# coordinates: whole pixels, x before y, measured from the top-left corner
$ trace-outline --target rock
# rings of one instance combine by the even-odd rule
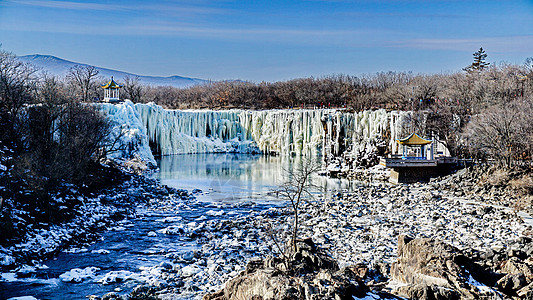
[[[511,257],[510,259],[503,262],[500,268],[501,273],[512,274],[523,274],[527,280],[528,282],[533,280],[533,270],[525,263],[521,261],[517,258],[515,257]]]
[[[114,292],[112,292],[105,294],[102,298],[102,300],[109,300],[120,299],[120,300],[124,299],[124,298],[118,295]]]
[[[93,278],[96,272],[101,269],[94,267],[88,267],[83,269],[75,268],[60,275],[59,276],[60,279],[65,282],[78,283],[79,283],[89,278]]]
[[[290,261],[284,261],[279,258],[270,257],[264,260],[255,259],[250,261],[245,270],[240,275],[226,283],[225,288],[217,292],[205,295],[203,300],[237,300],[260,299],[264,300],[273,299],[351,299],[355,296],[363,298],[369,289],[363,284],[363,279],[368,273],[368,269],[361,265],[339,269],[336,262],[319,250],[311,239],[297,241],[296,250],[291,256]]]
[[[193,266],[185,266],[185,267],[181,269],[181,275],[184,277],[190,277],[195,275],[200,272],[201,272],[201,269],[197,267]]]
[[[133,289],[133,290],[128,296],[128,300],[158,300],[158,298],[156,294],[157,290],[157,289],[153,287],[143,286],[138,286]]]
[[[517,294],[521,299],[533,299],[533,282],[532,282],[518,291]]]
[[[422,299],[447,300],[460,299],[459,294],[454,290],[447,288],[435,285],[427,285],[423,283],[407,286],[403,286],[398,288],[396,292],[401,295],[410,299]]]
[[[474,298],[479,297],[478,289],[474,286],[468,283],[471,274],[475,276],[475,272],[469,272],[468,267],[474,263],[462,254],[458,249],[442,242],[426,238],[414,239],[401,235],[398,239],[398,260],[391,265],[391,278],[399,282],[407,284],[407,286],[397,290],[398,293],[409,298],[428,299],[444,299],[457,296],[461,298]],[[445,291],[453,291],[449,293]]]
[[[161,262],[160,265],[163,269],[170,270],[174,269],[173,268],[173,265],[171,263],[167,262]]]
[[[502,291],[508,294],[512,294],[526,285],[526,279],[522,273],[518,273],[520,274],[508,274],[506,275],[497,282],[497,287]]]

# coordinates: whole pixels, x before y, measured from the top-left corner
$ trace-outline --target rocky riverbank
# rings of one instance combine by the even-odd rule
[[[300,236],[312,238],[320,248],[332,256],[340,268],[349,267],[355,264],[367,266],[371,275],[364,283],[374,287],[375,292],[403,295],[412,295],[425,292],[397,288],[407,284],[392,280],[391,265],[399,259],[398,236],[405,235],[420,239],[431,239],[447,245],[473,259],[491,272],[501,272],[501,264],[507,261],[522,260],[533,255],[533,244],[531,240],[532,227],[511,209],[479,203],[467,197],[458,197],[448,191],[439,189],[442,182],[435,182],[428,184],[392,185],[383,182],[361,183],[351,193],[339,194],[330,199],[323,199],[306,203],[301,211],[302,225]],[[161,272],[179,280],[180,286],[166,286],[156,294],[163,299],[194,297],[200,298],[203,293],[218,290],[225,281],[236,276],[239,270],[244,270],[244,260],[276,253],[272,240],[262,224],[275,218],[284,231],[293,220],[288,208],[271,208],[268,213],[253,213],[249,219],[235,219],[221,223],[219,232],[208,230],[197,233],[200,238],[205,237],[206,245],[188,265],[184,265],[177,259]],[[498,293],[499,288],[471,282],[473,286]],[[250,244],[250,239],[259,242]]]
[[[480,201],[479,197],[455,193],[453,186],[460,173],[428,184],[394,185],[377,180],[358,183],[351,192],[341,193],[327,199],[318,199],[304,204],[300,214],[302,222],[300,236],[310,238],[337,267],[324,269],[324,277],[310,277],[309,291],[317,291],[318,295],[332,295],[338,291],[327,288],[329,282],[358,282],[357,295],[364,291],[371,298],[403,296],[430,295],[451,296],[443,292],[452,288],[456,297],[467,297],[466,290],[487,295],[526,295],[529,291],[523,290],[531,282],[529,258],[533,256],[533,227],[512,209]],[[214,293],[229,285],[232,279],[253,274],[264,274],[260,265],[271,268],[276,260],[268,257],[278,253],[270,228],[283,232],[287,231],[292,221],[291,210],[282,205],[260,205],[249,202],[226,203],[222,202],[202,202],[177,195],[156,185],[142,192],[132,185],[128,194],[146,196],[146,201],[135,207],[137,216],[161,215],[159,229],[142,234],[155,239],[165,236],[178,240],[183,239],[198,246],[194,250],[180,251],[164,248],[153,250],[146,249],[150,254],[163,256],[163,261],[152,265],[148,263],[136,272],[95,270],[82,280],[93,280],[101,284],[133,283],[139,286],[130,293],[126,290],[92,297],[107,299],[125,298],[129,294],[130,299],[200,299],[207,293]],[[428,272],[404,264],[417,254],[434,253],[439,266],[444,268],[454,262],[457,275],[453,281],[424,281],[422,286],[413,283],[411,274],[432,275]],[[354,265],[367,270],[363,276],[353,276]],[[480,270],[488,274],[500,274],[486,279],[479,276]],[[399,236],[407,236],[423,241],[411,244],[410,240]],[[62,275],[66,281],[78,271]],[[195,212],[184,218],[180,216],[184,211]],[[249,262],[256,265],[252,268],[245,265]],[[444,250],[435,252],[432,247]],[[463,256],[469,259],[458,262]],[[477,272],[472,279],[468,275]],[[473,264],[481,267],[474,270]]]
[[[60,251],[83,246],[99,239],[99,233],[111,228],[124,218],[135,216],[137,205],[149,202],[152,199],[167,199],[175,197],[187,200],[190,196],[187,191],[174,189],[158,184],[156,180],[150,179],[143,176],[125,176],[126,180],[120,184],[98,191],[98,194],[88,193],[72,185],[65,186],[61,191],[49,196],[53,202],[61,204],[61,213],[69,216],[66,222],[55,224],[42,223],[36,222],[29,212],[21,208],[10,206],[8,200],[3,209],[3,214],[8,214],[14,228],[25,228],[23,235],[18,237],[13,236],[14,243],[4,242],[4,247],[0,246],[0,270],[7,273],[13,271],[27,276],[27,273],[40,267],[39,260],[54,256]]]

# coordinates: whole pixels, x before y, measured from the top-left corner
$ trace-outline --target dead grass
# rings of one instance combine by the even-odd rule
[[[518,192],[522,195],[528,195],[533,194],[533,176],[530,174],[526,174],[522,176],[522,177],[510,180],[509,183],[510,187]]]
[[[503,186],[507,185],[510,179],[510,175],[508,170],[499,168],[494,168],[492,169],[491,169],[482,176],[479,182],[480,185]]]

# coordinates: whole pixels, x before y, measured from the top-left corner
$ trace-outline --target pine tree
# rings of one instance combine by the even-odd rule
[[[491,64],[485,61],[487,55],[482,47],[478,50],[478,51],[473,54],[474,60],[472,64],[462,69],[465,71],[469,73],[476,72],[480,72],[490,65]]]

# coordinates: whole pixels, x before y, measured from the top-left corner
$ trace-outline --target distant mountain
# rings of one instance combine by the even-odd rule
[[[171,86],[180,88],[187,87],[208,82],[207,80],[177,76],[162,77],[158,76],[144,76],[95,66],[98,70],[100,76],[103,76],[105,80],[108,80],[112,75],[119,84],[127,74],[131,77],[138,76],[141,83],[146,85]],[[87,64],[78,63],[66,60],[50,55],[40,55],[36,54],[34,55],[18,56],[21,61],[33,64],[40,69],[56,76],[65,76],[70,68],[76,65],[86,66]]]

